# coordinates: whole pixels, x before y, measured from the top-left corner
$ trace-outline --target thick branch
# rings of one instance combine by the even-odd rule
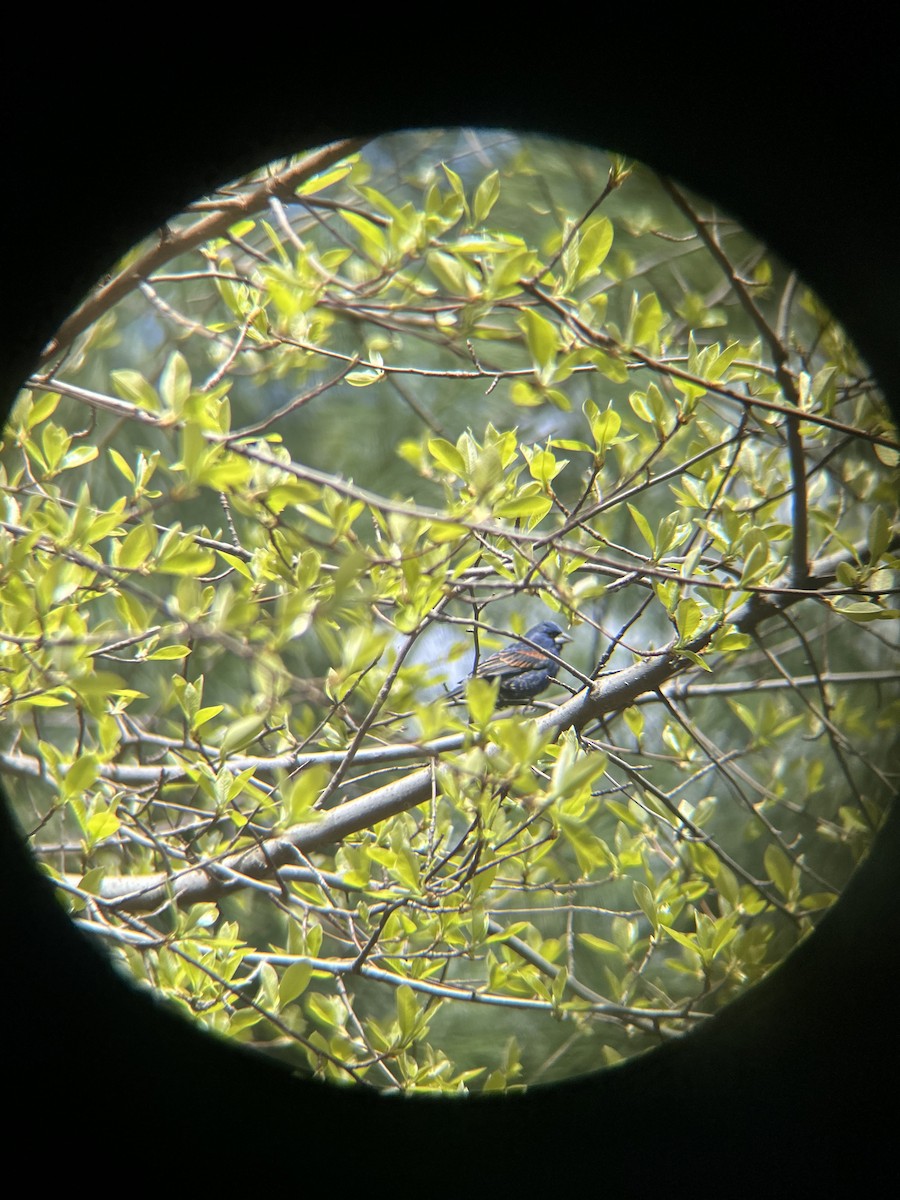
[[[247,850],[228,855],[218,863],[212,863],[168,877],[162,874],[140,877],[112,877],[104,880],[101,889],[103,899],[114,901],[117,909],[133,912],[149,911],[162,905],[170,897],[182,906],[212,900],[242,885],[242,878],[257,879],[273,874],[279,867],[301,863],[304,857],[430,799],[433,787],[433,770],[429,766],[326,812],[318,820],[298,825]]]
[[[324,813],[318,820],[297,825],[246,850],[226,855],[221,861],[168,876],[161,874],[139,877],[107,877],[101,884],[101,897],[122,910],[134,912],[149,911],[165,903],[170,896],[180,906],[212,900],[244,884],[247,879],[257,880],[274,874],[279,867],[302,863],[302,858],[430,800],[435,792],[434,763]],[[569,728],[579,729],[604,715],[627,707],[644,693],[656,691],[690,664],[675,648],[670,648],[599,681],[591,689],[585,688],[535,722],[542,733],[560,733]],[[778,603],[755,596],[738,611],[732,622],[746,633],[809,593],[794,592],[780,598]],[[813,564],[813,579],[821,583],[832,577],[838,563],[851,557],[846,551]],[[712,628],[684,647],[697,654],[707,647],[716,631]]]

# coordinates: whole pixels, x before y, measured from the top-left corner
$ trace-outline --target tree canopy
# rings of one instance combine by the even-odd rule
[[[254,1044],[327,1078],[411,1091],[515,1088],[612,1063],[694,1028],[777,963],[835,901],[877,831],[896,780],[896,472],[899,444],[875,385],[841,328],[798,278],[735,223],[667,178],[594,150],[505,134],[457,130],[342,143],[264,168],[196,203],[118,263],[59,330],[20,397],[3,438],[1,766],[21,825],[77,924],[130,972],[213,1031]],[[460,703],[449,693],[482,657],[547,618],[572,634],[554,687],[528,706],[498,707],[495,685],[472,678]]]

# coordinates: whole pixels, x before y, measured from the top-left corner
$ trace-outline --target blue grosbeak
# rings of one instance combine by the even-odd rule
[[[480,661],[472,677],[499,680],[498,703],[527,703],[545,689],[557,675],[558,663],[541,652],[540,647],[558,656],[563,644],[572,640],[554,622],[544,621],[530,629],[525,636],[526,640],[514,642]],[[460,695],[465,689],[464,682],[452,691],[450,695]]]

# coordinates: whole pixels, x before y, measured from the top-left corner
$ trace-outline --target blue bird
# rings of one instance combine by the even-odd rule
[[[526,633],[525,640],[518,640],[480,660],[472,677],[499,681],[498,702],[506,704],[515,703],[527,703],[545,689],[557,675],[559,663],[542,653],[542,649],[558,655],[563,644],[573,640],[553,622],[544,620]],[[449,694],[454,697],[464,692],[466,683],[461,683]]]

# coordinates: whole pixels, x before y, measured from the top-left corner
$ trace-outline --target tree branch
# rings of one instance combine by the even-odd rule
[[[304,157],[299,163],[268,179],[254,191],[216,207],[214,211],[177,234],[165,233],[156,245],[87,297],[62,324],[42,353],[39,362],[43,368],[57,357],[101,315],[145,281],[166,262],[218,236],[222,236],[240,219],[264,209],[272,197],[287,198],[293,196],[299,186],[313,176],[360,149],[368,139],[350,138],[332,144]]]
[[[244,884],[237,876],[255,880],[269,876],[281,866],[298,864],[304,857],[432,799],[434,774],[431,763],[395,781],[324,812],[317,820],[301,823],[250,848],[222,856],[220,860],[168,876],[161,873],[145,876],[106,877],[101,883],[100,898],[120,910],[137,913],[154,909],[171,900],[182,906],[215,899]],[[591,721],[631,705],[642,693],[657,691],[691,663],[672,644],[649,661],[639,662],[600,680],[591,688],[585,688],[534,722],[538,732],[552,736],[573,727],[578,732]],[[754,596],[731,618],[737,629],[748,633],[810,593],[796,590],[775,600]],[[853,558],[848,550],[813,563],[809,585],[830,580],[839,562]],[[695,654],[705,650],[716,631],[712,627],[684,647]],[[159,767],[154,769],[165,773],[182,768]]]
[[[714,259],[725,274],[740,304],[768,346],[774,364],[775,376],[783,395],[798,415],[801,410],[801,398],[795,381],[788,367],[788,353],[783,341],[756,304],[746,284],[725,253],[709,221],[702,219],[679,189],[668,178],[660,177],[661,184],[680,211],[692,224]],[[786,417],[788,451],[791,467],[793,503],[792,582],[795,587],[805,586],[809,568],[808,557],[808,518],[805,467],[805,454],[800,427],[800,417],[795,414]]]

